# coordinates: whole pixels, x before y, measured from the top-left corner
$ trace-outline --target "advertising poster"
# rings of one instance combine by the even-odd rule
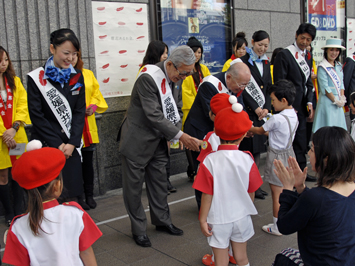
[[[201,62],[207,66],[212,74],[221,71],[225,62],[230,56],[232,52],[231,43],[231,34],[230,8],[228,4],[229,1],[219,0],[160,0],[161,22],[159,25],[161,32],[161,39],[169,46],[169,53],[178,46],[186,44],[188,40],[191,36],[195,36],[203,45],[203,56]]]
[[[147,15],[147,5],[143,4],[108,2],[98,2],[92,1],[95,54],[97,75],[97,79],[100,85],[100,90],[105,98],[130,95],[141,63],[145,54],[149,41]]]
[[[347,57],[352,57],[355,61],[355,54],[354,56],[355,50],[355,19],[347,19],[347,47]]]
[[[313,57],[317,65],[323,60],[323,50],[321,49],[325,44],[327,39],[332,38],[337,38],[342,39],[341,32],[341,28],[345,27],[345,1],[333,0],[308,0],[308,22],[312,24],[316,27],[317,31],[316,38],[312,43],[313,51]]]

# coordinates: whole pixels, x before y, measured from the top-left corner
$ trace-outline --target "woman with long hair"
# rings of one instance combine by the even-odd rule
[[[305,181],[307,174],[307,168],[302,172],[295,158],[291,157],[288,161],[290,167],[286,169],[280,161],[275,161],[276,174],[283,184],[283,191],[279,198],[280,207],[277,225],[282,234],[289,234],[298,233],[298,244],[300,255],[305,265],[353,265],[355,260],[355,207],[355,143],[347,131],[339,127],[322,127],[313,134],[311,148],[308,153],[312,170],[317,173],[317,187],[310,189],[306,188]],[[274,264],[278,266],[287,264]]]
[[[85,86],[82,72],[72,66],[73,59],[80,50],[80,42],[71,29],[60,29],[51,33],[50,38],[50,51],[52,55],[48,59],[43,67],[39,67],[28,74],[28,83],[27,87],[30,118],[33,124],[31,138],[40,140],[44,146],[56,148],[63,152],[66,158],[66,163],[63,169],[63,180],[64,188],[62,198],[68,198],[77,201],[83,192],[82,177],[81,156],[80,149],[82,145],[81,141],[85,119]]]
[[[73,58],[72,64],[74,68],[81,70],[84,78],[85,88],[86,109],[85,116],[85,121],[82,139],[83,141],[83,148],[81,149],[82,155],[82,169],[84,185],[85,203],[82,197],[79,197],[79,204],[86,210],[95,209],[97,205],[93,197],[94,193],[94,179],[93,158],[93,154],[96,149],[96,145],[99,141],[98,131],[95,116],[95,112],[102,113],[107,110],[108,106],[99,88],[99,84],[92,71],[88,69],[83,68],[84,63],[83,63],[81,55],[81,50],[79,50],[77,56]]]
[[[159,40],[154,40],[149,43],[145,56],[144,56],[142,64],[141,63],[141,68],[146,65],[149,64],[155,64],[159,62],[164,61],[167,59],[169,50],[167,45],[163,42]]]
[[[14,208],[13,208],[10,197],[10,191],[8,183],[8,173],[13,164],[19,156],[9,156],[9,150],[15,148],[18,143],[27,143],[28,141],[24,126],[26,124],[30,124],[27,102],[27,94],[21,82],[20,78],[15,75],[15,72],[8,53],[4,47],[0,46],[0,198],[5,210],[5,223],[9,226],[14,216],[22,213],[21,204],[22,206],[23,193],[15,181],[12,182],[12,186],[14,202]]]

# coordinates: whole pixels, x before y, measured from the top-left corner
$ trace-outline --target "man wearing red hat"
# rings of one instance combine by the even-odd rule
[[[209,244],[212,248],[215,256],[215,265],[228,265],[229,261],[228,252],[229,243],[232,242],[234,260],[235,258],[237,265],[242,265],[249,266],[246,250],[246,243],[254,234],[253,224],[250,216],[258,214],[252,199],[249,193],[253,193],[262,185],[262,180],[257,167],[250,153],[237,150],[238,146],[246,135],[252,124],[247,113],[243,110],[243,106],[235,102],[232,106],[224,109],[217,114],[215,120],[215,131],[221,142],[216,152],[207,155],[200,167],[193,186],[196,189],[203,192],[199,219],[202,233],[206,236]]]

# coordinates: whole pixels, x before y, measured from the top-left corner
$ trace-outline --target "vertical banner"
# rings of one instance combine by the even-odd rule
[[[98,2],[92,1],[95,54],[97,74],[97,79],[100,85],[100,90],[105,98],[112,97],[130,95],[141,63],[145,54],[145,51],[149,43],[147,13],[147,5],[145,4],[110,2]]]
[[[345,1],[333,0],[308,0],[307,9],[308,13],[307,18],[308,18],[308,22],[312,24],[316,27],[317,31],[316,37],[312,43],[313,51],[313,57],[317,65],[323,60],[323,50],[321,49],[325,44],[327,39],[332,38],[342,38],[341,33],[341,28],[345,27]]]
[[[346,41],[347,49],[347,57],[352,57],[355,61],[355,54],[354,56],[355,50],[355,19],[347,19],[347,43]]]
[[[191,35],[195,37],[203,44],[203,56],[200,62],[208,67],[211,73],[215,73],[221,71],[225,62],[229,57],[232,52],[231,43],[231,14],[229,1],[221,0],[160,0],[161,21],[160,25],[162,34],[161,39],[169,46],[169,53],[178,46],[186,44]]]

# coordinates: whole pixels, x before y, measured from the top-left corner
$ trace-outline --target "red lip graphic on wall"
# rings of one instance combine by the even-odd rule
[[[101,11],[105,10],[105,7],[97,7],[97,10]]]
[[[144,53],[146,51],[144,50],[138,50],[138,53]]]
[[[104,21],[106,22],[100,22],[97,24],[101,25],[104,25],[108,22]]]
[[[145,37],[146,36],[141,36],[137,37],[137,39],[141,39]]]
[[[127,50],[121,50],[120,49],[119,54],[123,54],[127,52]]]
[[[141,26],[145,23],[141,22],[138,22],[136,24],[139,26]]]
[[[104,65],[103,64],[102,69],[105,69],[109,67],[109,63]]]
[[[146,72],[147,70],[147,68],[145,67],[140,71],[142,72]]]
[[[220,81],[218,84],[218,90],[221,91],[222,91],[222,85]]]
[[[351,31],[348,32],[351,33],[352,33],[352,29]]]
[[[166,92],[166,84],[165,83],[166,79],[164,78],[162,81],[161,85],[161,89],[164,96]]]
[[[109,76],[108,78],[103,80],[103,83],[108,83],[110,79]]]
[[[106,50],[104,51],[103,51],[99,54],[106,54],[110,51]]]
[[[138,9],[137,8],[136,12],[141,12],[142,10],[142,8]]]
[[[129,65],[127,64],[126,65],[122,65],[119,67],[124,68],[125,68]]]
[[[99,39],[104,39],[108,36],[106,35],[101,35],[103,36],[99,36]]]
[[[139,67],[142,67],[142,64],[139,64]]]
[[[39,74],[39,79],[42,86],[45,86],[47,83],[47,81],[43,79],[44,73],[44,72],[42,69]]]
[[[122,25],[122,26],[126,24],[125,22],[118,22],[118,25]]]
[[[123,10],[124,8],[125,7],[120,7],[115,10],[118,11],[118,12]]]
[[[127,82],[129,80],[126,78],[122,78],[121,81],[123,82]]]
[[[349,39],[349,41],[352,41],[352,39]]]

